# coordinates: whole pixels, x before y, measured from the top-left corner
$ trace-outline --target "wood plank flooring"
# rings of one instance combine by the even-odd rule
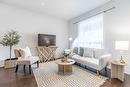
[[[16,75],[15,70],[15,68],[11,69],[8,69],[0,68],[0,87],[37,87],[37,84],[35,78],[33,74],[30,75],[28,71],[27,74],[24,74],[24,73],[21,68],[21,72],[20,70]]]
[[[126,81],[122,82],[116,79],[110,79],[105,82],[101,87],[130,87],[130,75],[125,75],[125,80]]]
[[[28,74],[28,70],[27,69],[27,74],[24,74],[23,70],[22,69],[20,70],[19,71],[16,75],[15,70],[15,68],[11,69],[8,69],[0,68],[0,87],[37,87],[37,84],[35,78],[33,74],[29,75],[31,74]],[[125,75],[125,82],[123,83],[120,81],[116,79],[110,79],[104,83],[101,87],[130,87],[130,75]]]

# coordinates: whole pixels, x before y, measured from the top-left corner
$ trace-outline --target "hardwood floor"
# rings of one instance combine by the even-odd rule
[[[24,73],[21,68],[21,72],[19,69],[19,71],[16,75],[15,70],[15,68],[11,69],[8,69],[0,68],[0,87],[37,87],[37,84],[35,78],[33,74],[29,74],[29,72],[26,73],[28,74],[24,74]]]
[[[106,81],[101,87],[130,87],[130,75],[125,74],[125,81],[123,82],[117,79],[112,79],[108,78],[110,79]],[[108,77],[112,77],[109,75],[111,74],[110,69],[107,69],[107,73]]]
[[[123,82],[120,81],[116,79],[110,79],[105,82],[101,87],[130,87],[130,75],[126,75],[125,77],[125,81]]]
[[[0,87],[37,87],[37,84],[35,78],[33,74],[30,75],[28,71],[29,70],[25,70],[27,71],[27,75],[26,73],[25,75],[22,69],[18,71],[17,75],[15,72],[15,68],[11,69],[8,69],[0,68]],[[123,84],[121,81],[120,81],[116,79],[110,79],[105,82],[101,87],[130,87],[130,75],[125,75],[125,80]]]

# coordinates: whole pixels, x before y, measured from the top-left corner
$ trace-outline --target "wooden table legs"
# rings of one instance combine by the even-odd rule
[[[61,73],[65,74],[68,73],[72,73],[72,65],[58,65],[58,72]]]

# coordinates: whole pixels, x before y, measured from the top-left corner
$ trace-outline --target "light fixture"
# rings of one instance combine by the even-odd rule
[[[69,42],[69,48],[71,48],[71,44],[73,43],[71,43],[73,39],[74,38],[70,37],[68,38]]]
[[[72,41],[72,37],[71,38],[70,36],[69,41]]]
[[[41,5],[44,6],[46,4],[43,2],[41,2]]]
[[[120,51],[120,54],[124,52],[125,51],[129,50],[129,41],[115,41],[115,49]],[[125,63],[122,56],[121,57],[120,62],[123,63]]]

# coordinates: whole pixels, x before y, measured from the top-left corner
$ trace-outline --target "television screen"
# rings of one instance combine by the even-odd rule
[[[52,35],[44,34],[38,34],[38,46],[55,46],[56,44],[56,35]]]

